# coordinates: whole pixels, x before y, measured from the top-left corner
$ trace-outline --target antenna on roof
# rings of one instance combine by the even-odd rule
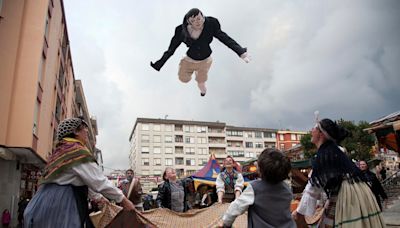
[[[168,118],[168,114],[167,113],[164,117],[164,119],[167,119]]]

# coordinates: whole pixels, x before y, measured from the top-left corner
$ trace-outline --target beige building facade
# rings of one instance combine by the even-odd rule
[[[214,154],[220,162],[229,154],[237,161],[245,161],[255,157],[266,148],[275,148],[276,144],[276,129],[241,127],[227,126],[226,123],[218,122],[211,122],[159,119],[138,118],[135,124],[129,139],[131,147],[129,159],[131,168],[135,170],[136,175],[144,177],[155,176],[161,176],[166,167],[174,167],[177,171],[178,177],[182,177],[187,176],[202,168],[207,162],[211,154]]]
[[[75,80],[70,49],[64,9],[62,0],[39,0],[35,1],[21,0],[0,0],[0,7],[0,164],[0,212],[7,208],[11,211],[13,221],[12,225],[15,225],[17,206],[20,197],[31,197],[37,191],[37,181],[40,177],[42,169],[46,163],[47,158],[53,149],[56,129],[62,119],[82,115],[90,125],[90,147],[94,152],[97,132],[97,121],[89,116],[81,82]],[[97,149],[98,154],[102,152]]]

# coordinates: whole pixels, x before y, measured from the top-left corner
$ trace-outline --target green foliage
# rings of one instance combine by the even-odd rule
[[[346,148],[350,158],[358,160],[369,160],[372,156],[371,151],[374,144],[374,137],[362,130],[369,127],[369,123],[365,121],[361,121],[356,124],[352,121],[348,121],[341,119],[337,121],[338,125],[342,126],[351,132],[351,136],[345,139],[340,145]],[[304,149],[304,154],[305,158],[310,158],[314,156],[316,152],[316,147],[311,141],[311,134],[305,134],[300,141],[301,144]]]
[[[311,134],[308,133],[301,138],[300,142],[302,146],[304,149],[304,154],[305,158],[310,158],[314,156],[316,152],[316,147],[311,141]]]
[[[362,130],[369,127],[369,123],[365,121],[361,121],[356,124],[352,121],[346,121],[342,119],[337,121],[339,125],[345,128],[351,132],[351,136],[346,139],[340,144],[347,149],[349,155],[352,159],[361,160],[368,160],[372,157],[371,151],[374,144],[374,137]]]

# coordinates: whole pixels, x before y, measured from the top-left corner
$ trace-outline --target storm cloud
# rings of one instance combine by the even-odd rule
[[[64,3],[76,79],[82,79],[90,113],[97,118],[99,127],[98,146],[103,152],[105,166],[111,168],[128,168],[129,143],[128,139],[136,119],[140,117],[180,119],[191,120],[222,121],[232,125],[243,126],[308,130],[312,125],[314,111],[319,110],[323,118],[370,121],[399,109],[400,82],[400,1],[394,1],[252,1],[160,1],[120,1],[116,2],[93,0],[83,1],[69,0]],[[214,62],[209,73],[208,90],[206,97],[201,97],[194,80],[187,84],[180,83],[177,78],[178,64],[187,49],[183,43],[159,72],[152,69],[149,63],[158,59],[167,48],[176,26],[181,23],[185,12],[194,7],[200,8],[206,16],[213,16],[219,19],[223,30],[248,50],[253,59],[247,65],[233,52],[216,39],[212,44]]]

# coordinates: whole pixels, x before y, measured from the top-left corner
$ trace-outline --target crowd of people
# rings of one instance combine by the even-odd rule
[[[220,220],[219,227],[230,227],[234,222],[236,217],[248,211],[248,227],[308,227],[304,216],[312,216],[318,206],[317,202],[324,199],[324,213],[318,224],[322,227],[385,227],[381,214],[382,206],[380,198],[386,199],[387,197],[376,175],[369,170],[366,161],[358,161],[358,168],[339,147],[340,142],[348,136],[348,131],[329,119],[318,121],[311,131],[312,141],[318,148],[312,163],[312,171],[297,209],[291,212],[292,191],[284,180],[288,179],[291,168],[290,160],[281,152],[275,149],[266,149],[259,155],[257,163],[259,178],[246,184],[239,166],[230,155],[224,159],[222,168],[215,181],[215,186],[200,185],[196,193],[193,188],[193,182],[188,179],[178,180],[175,168],[167,167],[163,174],[163,182],[159,185],[157,198],[154,203],[151,196],[143,194],[140,181],[131,169],[126,170],[126,180],[122,181],[119,188],[113,186],[102,173],[86,145],[88,134],[88,126],[82,118],[72,118],[62,121],[58,126],[56,148],[50,157],[38,190],[24,210],[24,227],[93,227],[89,218],[88,198],[95,204],[114,201],[126,210],[139,212],[156,207],[169,209],[176,212],[185,212],[197,206],[201,208],[217,203],[230,203],[229,207]],[[7,226],[10,220],[8,210],[4,210],[2,218],[3,226]]]

